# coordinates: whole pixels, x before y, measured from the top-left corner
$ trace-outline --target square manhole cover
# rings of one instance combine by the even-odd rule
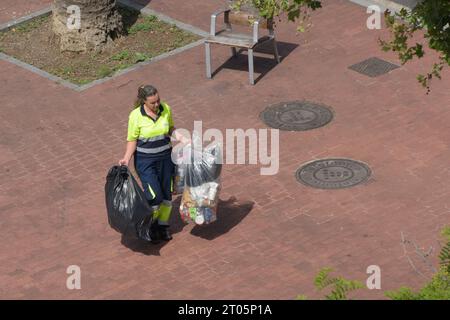
[[[373,57],[353,65],[348,68],[352,70],[370,77],[376,77],[387,73],[395,69],[399,68],[399,66],[378,58]]]

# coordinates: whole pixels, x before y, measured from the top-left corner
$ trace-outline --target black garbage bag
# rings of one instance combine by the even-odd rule
[[[152,218],[151,209],[145,197],[144,193],[131,173],[127,166],[113,166],[109,171],[107,175],[105,187],[105,195],[108,218],[108,221],[111,227],[122,234],[127,237],[141,239],[147,241],[151,241],[151,231],[150,227],[153,219]]]

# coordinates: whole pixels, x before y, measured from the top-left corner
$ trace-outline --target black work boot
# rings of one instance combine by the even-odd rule
[[[169,230],[169,226],[167,225],[159,225],[159,239],[161,240],[168,241],[172,240],[172,237]]]
[[[156,244],[160,243],[160,234],[158,225],[158,221],[154,221],[151,225],[150,230],[151,234],[150,234],[152,241],[151,239],[151,243]]]

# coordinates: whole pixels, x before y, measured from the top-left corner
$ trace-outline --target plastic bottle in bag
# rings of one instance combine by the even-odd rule
[[[204,208],[198,208],[196,217],[195,218],[195,223],[199,225],[201,225],[205,222],[204,213]]]
[[[185,165],[181,164],[180,165],[176,165],[175,169],[174,184],[174,190],[175,194],[182,194],[184,190],[185,180]]]

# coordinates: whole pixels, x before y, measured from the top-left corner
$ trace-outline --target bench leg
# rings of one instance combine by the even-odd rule
[[[274,51],[275,58],[278,64],[279,62],[280,64],[280,59],[278,51],[277,42],[274,37],[273,41]]]
[[[205,47],[206,65],[206,77],[209,79],[211,79],[211,52],[210,45],[209,43],[205,43]]]
[[[253,49],[248,49],[248,56],[249,74],[249,83],[252,85],[254,85],[254,68]]]
[[[237,57],[238,56],[237,52],[236,47],[232,47],[231,50],[232,51],[232,55],[233,57]]]

